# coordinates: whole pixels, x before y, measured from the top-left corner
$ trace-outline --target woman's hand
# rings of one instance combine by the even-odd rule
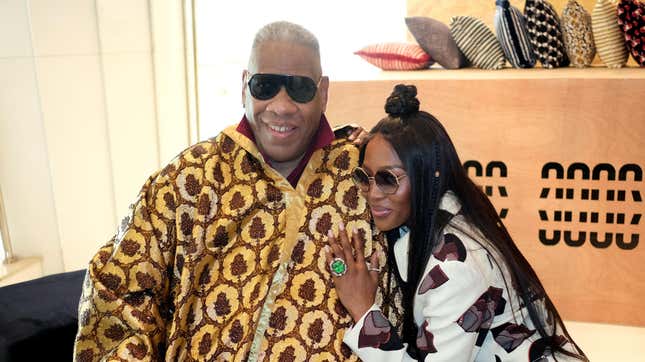
[[[342,303],[348,311],[356,323],[374,303],[378,282],[379,270],[378,254],[373,252],[368,266],[364,256],[364,243],[359,236],[355,229],[352,233],[352,238],[353,246],[350,242],[343,224],[341,223],[339,227],[339,241],[333,234],[331,230],[328,232],[329,242],[329,246],[326,250],[325,256],[327,261],[327,265],[331,267],[332,262],[337,258],[341,259],[346,264],[346,270],[343,275],[337,276],[332,272],[332,276],[337,293]]]
[[[350,125],[354,127],[355,127],[351,134],[349,135],[348,140],[353,141],[353,145],[354,144],[358,146],[361,146],[367,141],[369,134],[362,126],[359,126],[355,124]]]

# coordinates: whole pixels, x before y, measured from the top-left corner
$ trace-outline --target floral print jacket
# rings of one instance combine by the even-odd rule
[[[414,319],[418,329],[416,342],[419,353],[418,360],[431,361],[550,361],[551,357],[546,356],[544,342],[533,326],[525,308],[520,308],[516,294],[507,287],[511,280],[506,269],[495,261],[500,260],[475,240],[483,240],[482,234],[468,224],[459,212],[461,204],[453,192],[447,192],[442,199],[440,208],[455,215],[443,231],[442,239],[433,252],[426,267],[414,301]],[[411,361],[416,359],[408,354],[395,329],[375,303],[346,333],[343,341],[364,361]],[[406,233],[394,245],[396,263],[403,279],[407,279],[407,253],[410,233]]]
[[[346,139],[340,138],[313,153],[295,189],[287,180],[266,164],[254,143],[231,126],[216,137],[188,148],[165,168],[148,179],[114,237],[102,247],[90,263],[79,307],[79,327],[75,345],[74,361],[101,361],[332,361],[358,359],[342,342],[344,332],[352,321],[336,295],[326,263],[321,257],[323,234],[341,221],[356,228],[365,239],[367,250],[382,248],[381,241],[373,239],[366,203],[351,180],[351,169],[358,164],[358,148]]]

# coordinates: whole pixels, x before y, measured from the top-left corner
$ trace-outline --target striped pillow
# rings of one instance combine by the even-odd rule
[[[591,15],[575,0],[569,0],[562,13],[562,18],[563,38],[567,53],[572,65],[579,67],[586,67],[591,65],[596,52],[595,43],[593,37],[591,25]]]
[[[625,40],[619,24],[615,5],[608,0],[597,0],[592,15],[592,27],[594,39],[599,57],[606,66],[610,68],[619,68],[625,65],[629,54],[625,44]]]
[[[496,10],[494,22],[497,38],[506,56],[514,68],[531,68],[535,65],[536,60],[528,35],[523,15],[518,9],[510,5],[509,0],[496,0]]]
[[[380,43],[367,46],[354,53],[373,65],[383,70],[415,70],[427,68],[432,64],[430,56],[419,46],[415,44],[399,43]]]
[[[618,3],[618,12],[619,24],[621,25],[627,47],[632,56],[641,67],[645,66],[645,4],[641,3],[636,0],[620,0]]]
[[[558,16],[552,5],[547,0],[526,0],[525,4],[524,13],[527,24],[528,34],[536,56],[544,68],[549,68],[564,67],[569,65],[569,61],[562,38]]]
[[[409,17],[404,20],[410,32],[414,37],[417,42],[430,57],[444,68],[449,69],[457,69],[467,66],[467,60],[461,52],[451,35],[449,27],[440,21],[431,18],[423,17]]]
[[[506,60],[502,49],[493,32],[480,20],[476,18],[468,16],[456,16],[451,18],[450,30],[453,37],[459,48],[473,66],[484,69],[500,69],[504,67]]]

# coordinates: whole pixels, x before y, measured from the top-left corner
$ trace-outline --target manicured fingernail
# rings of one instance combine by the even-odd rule
[[[354,227],[352,229],[352,233],[354,234],[358,234],[358,230]]]
[[[333,238],[334,236],[332,230],[330,230],[332,229],[328,230],[327,235],[329,238]]]
[[[345,230],[345,226],[343,222],[341,221],[339,224],[339,229],[341,230]]]

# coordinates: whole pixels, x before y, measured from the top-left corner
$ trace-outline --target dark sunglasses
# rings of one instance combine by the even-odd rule
[[[352,177],[353,181],[360,190],[365,193],[369,192],[371,182],[369,181],[373,180],[378,188],[385,194],[394,194],[398,189],[400,179],[406,176],[406,173],[398,176],[389,170],[379,170],[373,177],[369,176],[365,170],[360,167],[355,167],[352,173]]]
[[[315,97],[318,85],[313,79],[305,76],[257,73],[252,76],[248,82],[251,95],[258,100],[268,100],[274,97],[279,93],[280,89],[284,86],[289,96],[295,101],[299,103],[308,103]]]

